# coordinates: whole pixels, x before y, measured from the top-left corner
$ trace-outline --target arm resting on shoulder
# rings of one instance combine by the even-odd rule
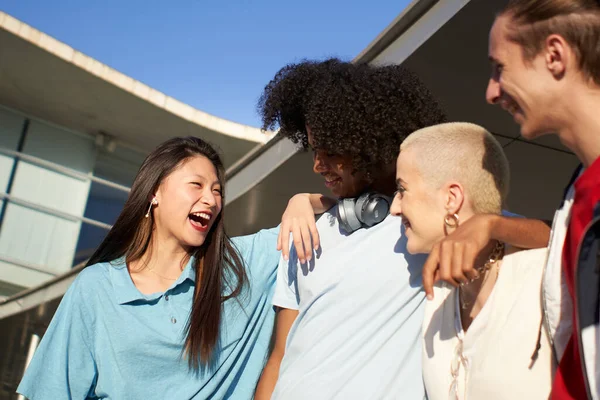
[[[542,248],[548,245],[550,234],[550,229],[547,222],[539,220],[523,218],[504,217],[494,215],[490,216],[490,236],[491,238],[511,245],[517,247],[525,249]]]
[[[255,400],[269,400],[271,397],[277,382],[281,362],[285,353],[285,348],[287,337],[292,325],[298,314],[298,310],[287,309],[283,308],[279,308],[276,316],[275,339],[273,350],[266,364],[258,383],[255,395]]]
[[[434,245],[422,270],[423,285],[428,298],[433,298],[433,286],[437,281],[442,280],[454,286],[458,286],[462,283],[467,283],[478,276],[475,266],[475,260],[488,255],[483,253],[492,240],[496,240],[523,249],[542,248],[548,245],[550,234],[550,229],[544,221],[516,217],[509,217],[490,214],[476,214],[460,226],[456,230]]]
[[[316,226],[316,222],[315,215],[321,214],[325,212],[336,204],[336,200],[319,194],[312,194],[302,193],[294,196],[289,200],[288,205],[282,217],[277,244],[277,249],[282,251],[283,259],[288,260],[290,247],[289,242],[290,233],[292,234],[293,244],[300,261],[303,263],[310,260],[313,254],[313,250],[319,248],[320,244],[319,235]]]

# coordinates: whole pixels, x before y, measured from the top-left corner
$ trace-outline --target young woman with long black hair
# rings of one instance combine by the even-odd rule
[[[199,138],[187,137],[168,140],[153,151],[142,164],[122,212],[110,232],[66,293],[17,391],[30,399],[162,399],[251,398],[267,355],[274,319],[271,298],[275,283],[279,254],[276,248],[279,228],[264,230],[252,235],[230,239],[225,231],[223,210],[224,168],[219,155],[211,146]],[[290,202],[283,220],[292,221],[303,230],[311,229],[314,222],[312,205],[321,206],[319,196],[297,195]]]

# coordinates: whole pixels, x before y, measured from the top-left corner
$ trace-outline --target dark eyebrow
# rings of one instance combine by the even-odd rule
[[[396,180],[396,185],[398,186],[402,186],[400,185],[406,184],[406,182],[400,178],[399,178],[397,179]]]

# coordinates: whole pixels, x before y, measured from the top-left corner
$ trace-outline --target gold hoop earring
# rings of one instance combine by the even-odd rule
[[[145,218],[148,218],[150,215],[151,210],[153,205],[157,205],[158,203],[158,202],[155,196],[150,203],[149,207],[146,214],[145,213]]]
[[[458,227],[459,223],[459,217],[456,213],[452,214],[448,213],[444,218],[444,223],[447,227],[451,228],[455,228]]]

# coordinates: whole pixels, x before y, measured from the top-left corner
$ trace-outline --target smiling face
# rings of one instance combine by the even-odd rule
[[[397,184],[397,191],[391,207],[391,214],[402,217],[402,221],[405,228],[405,233],[407,240],[407,249],[411,254],[424,253],[429,253],[434,245],[445,236],[443,220],[447,213],[445,209],[446,197],[442,189],[437,189],[424,181],[422,175],[418,169],[414,151],[408,149],[402,151],[397,160],[396,180]]]
[[[221,183],[218,178],[216,169],[209,159],[200,155],[195,155],[187,159],[162,181],[156,193],[158,204],[153,211],[153,216],[156,225],[155,232],[159,237],[176,240],[182,248],[198,247],[203,244],[214,222],[222,209],[222,200]]]
[[[514,119],[521,127],[521,134],[529,140],[553,131],[553,114],[557,109],[557,98],[554,93],[559,83],[548,70],[545,53],[541,53],[528,62],[523,57],[522,47],[508,39],[508,25],[511,19],[507,16],[500,16],[496,20],[490,32],[489,39],[489,58],[492,65],[492,71],[486,93],[486,99],[491,104],[497,104],[512,115]]]
[[[307,127],[307,133],[309,146],[313,149],[313,171],[318,174],[322,175],[325,180],[325,186],[331,191],[334,196],[342,198],[349,197],[355,197],[361,194],[369,184],[364,173],[358,172],[353,173],[352,161],[350,157],[331,154],[325,150],[314,147],[314,138],[309,127]]]

